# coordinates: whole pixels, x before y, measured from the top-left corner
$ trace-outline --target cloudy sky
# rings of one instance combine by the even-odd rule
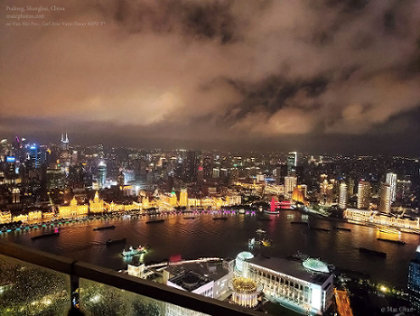
[[[67,130],[74,142],[85,143],[103,142],[116,145],[213,147],[313,151],[420,153],[420,1],[272,0],[211,1],[207,0],[75,0],[71,1],[3,0],[0,33],[0,136],[24,135],[44,141],[56,140],[62,130]],[[10,15],[21,13],[16,9],[27,6],[50,8],[41,19],[24,18],[21,22],[35,22],[40,25],[10,25],[18,20]],[[65,10],[52,11],[52,4]],[[37,14],[26,9],[23,14]]]

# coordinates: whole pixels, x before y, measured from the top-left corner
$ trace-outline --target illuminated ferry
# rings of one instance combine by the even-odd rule
[[[379,230],[381,233],[392,234],[396,235],[400,235],[402,233],[399,230],[390,228],[386,228],[382,227],[384,228],[379,228]]]
[[[276,201],[273,197],[270,203],[270,209],[265,211],[265,213],[272,214],[279,214],[281,210],[291,210],[296,208],[296,205],[294,204],[290,201],[284,200],[286,201]]]
[[[129,250],[125,250],[125,248],[122,252],[122,255],[125,257],[131,257],[142,254],[147,252],[146,248],[143,246],[139,245],[138,247],[134,249],[131,245],[129,248]]]

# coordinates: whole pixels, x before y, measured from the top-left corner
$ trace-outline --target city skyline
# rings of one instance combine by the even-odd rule
[[[215,148],[244,147],[257,150],[268,150],[274,147],[303,151],[419,154],[419,150],[411,144],[420,141],[419,118],[419,22],[420,6],[417,1],[394,2],[372,1],[329,1],[312,4],[306,1],[278,2],[233,1],[224,3],[211,1],[140,2],[116,1],[105,4],[101,1],[77,2],[56,1],[55,5],[65,10],[45,10],[45,20],[64,24],[60,26],[7,26],[2,22],[1,42],[8,43],[0,53],[2,68],[1,80],[0,133],[8,137],[16,136],[17,131],[35,136],[41,142],[53,141],[63,128],[67,129],[76,143],[122,143],[135,146]],[[5,3],[5,14],[16,14],[21,4],[11,1]],[[68,26],[75,22],[101,22],[92,27]],[[37,1],[30,4],[49,8],[49,1]]]
[[[420,0],[81,0],[3,0],[0,17],[0,272],[0,315],[317,315],[354,316],[396,314],[417,315],[420,311]]]

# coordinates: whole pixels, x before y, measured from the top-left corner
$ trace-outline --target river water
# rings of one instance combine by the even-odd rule
[[[159,217],[165,219],[164,223],[145,224],[149,217],[130,218],[96,219],[85,222],[66,224],[60,227],[60,236],[31,240],[32,236],[39,235],[43,230],[3,234],[1,238],[19,243],[45,251],[70,257],[114,269],[125,269],[127,265],[120,254],[125,244],[104,245],[107,239],[127,238],[126,246],[148,245],[152,249],[144,257],[145,263],[164,261],[171,256],[180,254],[183,258],[214,257],[235,258],[238,253],[248,249],[248,240],[256,235],[255,230],[260,229],[266,230],[268,236],[273,242],[271,247],[265,249],[266,255],[284,257],[300,252],[320,259],[339,268],[354,270],[369,274],[372,279],[400,287],[406,287],[409,260],[413,259],[420,235],[402,234],[401,239],[407,243],[403,246],[396,244],[378,241],[376,228],[344,223],[337,223],[313,217],[308,219],[311,226],[332,229],[328,232],[308,229],[303,225],[294,225],[289,222],[302,220],[302,215],[296,211],[285,211],[278,215],[270,215],[271,221],[259,221],[257,216],[245,215],[229,215],[227,220],[214,220],[210,214],[195,215],[195,219],[184,219],[182,215],[171,215]],[[388,253],[386,259],[365,254],[359,253],[358,247],[364,247]],[[92,228],[107,225],[116,225],[115,229],[96,231]],[[334,230],[335,225],[350,228],[351,232]]]

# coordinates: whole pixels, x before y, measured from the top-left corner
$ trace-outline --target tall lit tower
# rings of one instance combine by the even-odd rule
[[[287,172],[288,176],[294,175],[296,174],[297,160],[297,152],[289,152],[287,159]]]
[[[67,132],[64,135],[62,132],[61,137],[61,141],[60,139],[62,149],[64,150],[68,150],[69,148],[69,140]]]
[[[393,173],[387,173],[386,176],[386,184],[390,185],[391,195],[391,202],[394,202],[396,199],[397,178],[397,174]]]
[[[358,191],[357,208],[360,209],[368,209],[370,204],[371,190],[371,186],[369,182],[367,181],[360,181],[358,185]]]
[[[390,185],[386,183],[382,183],[381,187],[380,196],[380,202],[379,207],[380,211],[386,213],[390,213],[391,211],[392,196],[390,195],[392,194],[391,187]]]
[[[292,195],[294,189],[297,185],[297,178],[292,176],[287,176],[283,179],[285,179],[284,184],[284,194],[285,198],[289,199],[293,196]]]
[[[348,194],[348,190],[347,185],[345,182],[341,182],[339,188],[339,202],[338,200],[339,208],[343,210],[344,210],[347,208]]]
[[[30,163],[32,168],[39,168],[41,165],[41,152],[39,147],[37,144],[33,144],[29,146],[28,145],[28,150],[27,159]]]
[[[107,167],[104,161],[102,160],[101,160],[98,165],[97,172],[98,170],[98,182],[99,188],[103,188],[105,185],[107,173]]]

